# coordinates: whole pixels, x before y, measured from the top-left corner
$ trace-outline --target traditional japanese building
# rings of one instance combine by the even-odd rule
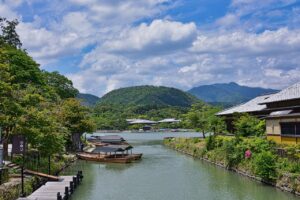
[[[267,138],[274,141],[278,143],[284,143],[295,144],[300,143],[300,83],[297,83],[277,93],[269,95],[260,96],[253,99],[243,104],[221,111],[216,115],[225,117],[229,132],[233,132],[232,122],[236,113],[248,113],[252,115],[266,120],[266,130]]]
[[[225,118],[226,125],[229,132],[232,133],[234,132],[233,122],[237,114],[242,113],[248,113],[259,118],[263,118],[269,115],[270,113],[270,111],[265,109],[267,108],[266,105],[261,104],[262,102],[271,96],[272,95],[262,95],[264,96],[259,96],[245,103],[226,109],[218,113],[217,112],[217,116],[220,116]]]
[[[272,111],[266,118],[266,128],[267,138],[276,142],[279,143],[297,144],[300,143],[300,83],[297,83],[273,95],[269,98],[263,101],[261,104],[266,105],[266,109]]]

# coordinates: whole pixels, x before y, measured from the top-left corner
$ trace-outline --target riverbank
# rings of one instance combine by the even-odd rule
[[[0,200],[15,200],[21,196],[21,179],[20,172],[14,169],[9,169],[9,178],[8,182],[4,183],[5,184],[0,185]],[[51,164],[52,175],[58,175],[62,171],[68,167],[77,160],[76,156],[72,154],[66,155],[55,157]],[[37,189],[47,181],[47,179],[35,176],[26,175],[24,181],[24,190],[25,196],[29,195]],[[43,162],[43,159],[40,159],[39,172],[47,173],[48,167],[47,162]],[[25,163],[25,168],[31,170],[36,171],[36,166],[33,166],[31,162]],[[21,160],[17,157],[14,158],[14,163],[20,164]]]
[[[197,138],[168,138],[164,139],[164,143],[166,146],[178,151],[196,158],[201,159],[232,171],[255,180],[274,186],[282,190],[298,195],[300,195],[300,169],[298,159],[299,156],[298,149],[300,147],[292,146],[279,147],[285,150],[286,154],[282,156],[277,155],[277,146],[273,143],[261,138],[241,138],[218,136],[216,137],[210,137],[205,140]],[[248,149],[250,153],[250,156],[246,157],[245,153]]]

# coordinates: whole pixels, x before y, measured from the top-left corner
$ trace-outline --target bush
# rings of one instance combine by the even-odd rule
[[[271,180],[276,178],[276,157],[272,152],[268,151],[263,151],[255,156],[253,164],[254,164],[254,173],[258,176],[265,180]]]
[[[238,139],[233,139],[235,140],[226,141],[224,144],[225,155],[225,159],[227,166],[227,168],[230,168],[237,165],[242,161],[244,154],[244,152],[237,148],[236,148],[239,141]]]
[[[206,150],[209,151],[214,149],[215,147],[215,136],[210,135],[207,139],[206,137]]]
[[[237,134],[243,136],[249,136],[253,135],[258,136],[262,136],[265,132],[265,122],[264,120],[260,120],[255,117],[249,115],[249,114],[245,114],[241,116],[235,121],[234,122],[234,126]]]

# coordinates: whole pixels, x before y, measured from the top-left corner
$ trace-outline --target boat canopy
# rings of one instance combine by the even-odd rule
[[[108,135],[104,136],[91,136],[91,138],[87,140],[92,141],[96,141],[106,143],[121,143],[125,141],[126,140],[122,137],[117,135]]]
[[[132,149],[133,147],[129,145],[110,145],[108,146],[96,147],[94,151],[92,152],[95,153],[102,153],[117,152],[124,152],[124,151]]]

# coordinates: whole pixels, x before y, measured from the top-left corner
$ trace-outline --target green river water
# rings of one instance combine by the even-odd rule
[[[143,153],[143,159],[137,163],[129,164],[105,164],[93,162],[82,161],[78,161],[64,172],[64,174],[75,174],[77,170],[82,170],[84,174],[84,179],[82,183],[72,196],[72,200],[271,200],[300,199],[293,195],[279,190],[273,187],[262,184],[224,169],[179,153],[166,147],[162,143],[163,137],[172,136],[187,136],[200,136],[193,133],[122,133],[121,135],[131,143],[134,147],[134,152],[139,152]]]

